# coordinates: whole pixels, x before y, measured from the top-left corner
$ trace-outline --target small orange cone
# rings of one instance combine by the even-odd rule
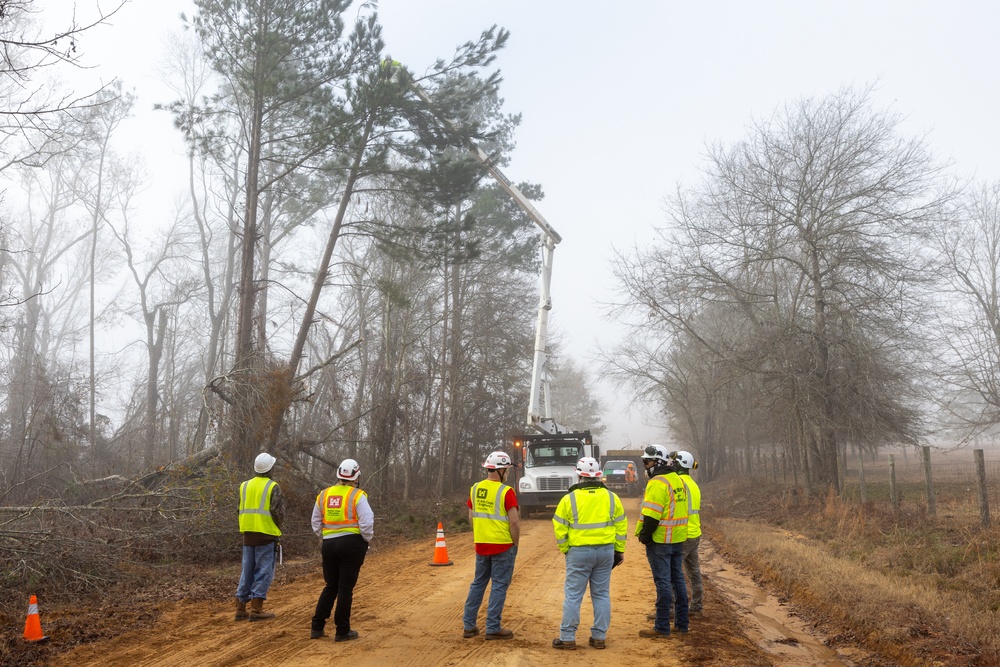
[[[437,533],[433,560],[429,565],[436,566],[441,566],[454,565],[448,556],[443,528],[443,524],[439,521],[437,529]]]
[[[37,603],[37,597],[31,594],[24,632],[24,638],[30,642],[39,642],[49,639],[43,634],[40,622]]]

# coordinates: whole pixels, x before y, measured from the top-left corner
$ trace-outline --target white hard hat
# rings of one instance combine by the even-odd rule
[[[690,470],[696,467],[696,463],[692,454],[683,450],[675,452],[675,458],[683,468]]]
[[[598,478],[602,476],[600,465],[597,460],[592,457],[583,457],[578,462],[575,469],[580,477]]]
[[[645,459],[654,460],[665,462],[669,462],[669,455],[667,450],[663,445],[655,444],[651,444],[645,448],[641,458]]]
[[[348,458],[341,462],[339,469],[338,467],[337,477],[342,480],[353,481],[359,477],[360,473],[360,466],[356,460]]]
[[[495,451],[488,455],[482,467],[493,470],[498,469],[506,469],[513,466],[510,456],[501,451]]]
[[[260,453],[256,458],[254,462],[254,471],[260,474],[266,473],[271,470],[276,461],[276,458],[267,453]]]

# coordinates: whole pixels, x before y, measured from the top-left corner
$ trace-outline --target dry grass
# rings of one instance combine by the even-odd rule
[[[708,486],[706,495],[716,501],[705,505],[705,530],[724,555],[756,573],[759,579],[805,606],[815,620],[826,624],[826,630],[904,665],[1000,665],[1000,594],[999,531],[981,531],[957,515],[939,511],[939,518],[926,517],[918,509],[898,515],[842,502],[834,496],[808,500],[800,493],[776,487],[763,489],[759,483],[740,487]],[[728,516],[720,516],[712,507],[726,507]]]

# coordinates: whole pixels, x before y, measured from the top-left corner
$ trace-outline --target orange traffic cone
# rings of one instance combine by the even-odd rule
[[[453,565],[453,561],[449,560],[443,529],[443,524],[439,521],[438,526],[433,560],[429,565],[436,566],[442,566]]]
[[[48,639],[48,637],[43,635],[38,610],[36,595],[31,595],[29,605],[24,632],[24,638],[30,642],[40,642]]]

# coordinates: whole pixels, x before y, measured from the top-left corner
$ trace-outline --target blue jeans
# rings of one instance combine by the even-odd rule
[[[566,573],[562,622],[560,628],[560,640],[565,641],[575,641],[575,636],[580,620],[580,609],[582,600],[589,583],[594,616],[594,620],[590,636],[595,639],[605,640],[611,617],[610,582],[613,562],[614,544],[581,546],[571,546],[566,554]]]
[[[276,547],[275,542],[260,546],[242,546],[242,568],[236,596],[240,601],[245,603],[251,599],[266,599],[266,595],[274,576],[276,559],[275,555]]]
[[[463,618],[464,629],[472,629],[477,627],[476,620],[488,584],[492,583],[488,604],[485,629],[486,633],[496,633],[502,629],[501,620],[507,592],[512,577],[517,550],[516,545],[501,553],[490,556],[476,555],[475,576],[470,586],[464,609]]]
[[[671,544],[651,543],[646,545],[647,558],[650,565],[656,590],[656,619],[653,629],[664,634],[670,634],[670,608],[674,606],[675,629],[686,632],[689,628],[688,601],[682,565],[684,542]]]

